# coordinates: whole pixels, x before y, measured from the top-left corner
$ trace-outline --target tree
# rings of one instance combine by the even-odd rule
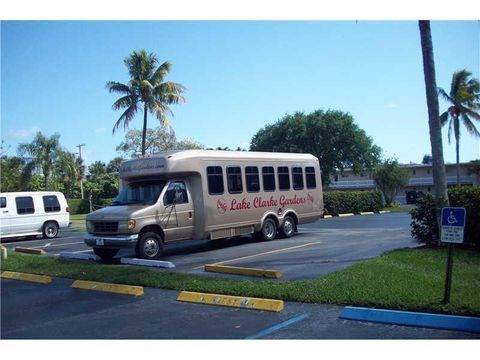
[[[24,191],[33,190],[31,187],[31,181],[33,174],[33,163],[31,162],[27,163],[23,158],[16,156],[11,156],[3,155],[0,159],[0,183],[2,192]]]
[[[469,133],[474,136],[480,137],[480,133],[476,128],[473,120],[480,121],[480,114],[477,109],[480,109],[480,84],[478,80],[471,77],[472,74],[466,70],[461,70],[454,73],[452,77],[451,85],[449,95],[443,88],[438,88],[439,93],[450,105],[448,109],[440,115],[440,120],[442,127],[448,123],[448,141],[451,142],[451,133],[454,132],[456,147],[456,151],[457,185],[460,185],[459,143],[460,141],[460,119]]]
[[[88,171],[90,175],[89,180],[94,180],[94,181],[98,179],[102,176],[106,174],[107,172],[106,164],[100,161],[96,161],[88,167]]]
[[[64,192],[67,199],[73,196],[73,189],[76,184],[80,179],[83,174],[80,168],[82,166],[79,160],[74,153],[71,153],[66,151],[60,150],[58,154],[57,160],[55,164],[55,174],[59,182],[63,184]]]
[[[25,156],[29,156],[29,162],[31,162],[33,167],[41,169],[44,177],[44,189],[49,191],[49,180],[60,149],[59,141],[60,135],[57,133],[49,137],[45,137],[41,132],[37,132],[32,143],[24,143],[19,145],[18,148],[19,153]]]
[[[164,127],[158,127],[156,128],[151,128],[147,129],[145,145],[145,149],[146,153],[151,154],[166,150],[187,149],[203,149],[204,146],[192,139],[185,139],[178,142],[174,132],[170,131]],[[131,158],[141,156],[142,146],[142,132],[138,130],[129,130],[125,136],[125,140],[117,146],[116,150],[122,152]]]
[[[180,104],[185,102],[184,98],[181,94],[185,91],[185,87],[180,84],[172,82],[165,82],[164,80],[171,70],[172,65],[167,61],[163,63],[155,69],[156,66],[159,62],[156,56],[152,53],[148,54],[144,49],[140,51],[133,51],[124,61],[130,76],[130,81],[126,84],[112,81],[107,82],[106,86],[110,93],[116,93],[124,95],[115,102],[112,107],[115,110],[125,109],[113,128],[113,134],[122,125],[126,128],[139,109],[143,107],[143,128],[142,137],[141,154],[144,155],[146,151],[147,123],[147,114],[149,112],[159,120],[162,126],[171,126],[166,116],[167,112],[173,115],[169,105],[174,104]]]
[[[439,110],[437,89],[435,75],[435,70],[431,32],[429,21],[419,21],[419,27],[421,43],[426,94],[428,112],[431,148],[432,160],[432,170],[437,219],[439,224],[441,224],[441,209],[448,205],[448,201],[446,181],[445,167],[443,155],[443,149],[441,127],[439,116]]]
[[[394,200],[398,192],[408,184],[410,177],[410,173],[408,169],[400,167],[397,160],[393,159],[387,159],[376,167],[372,174],[372,177],[383,194],[387,206],[390,206]]]
[[[373,143],[371,138],[355,124],[352,116],[344,112],[331,110],[327,111],[318,110],[308,114],[298,112],[293,115],[286,115],[275,124],[266,126],[258,131],[252,138],[250,150],[255,151],[268,151],[306,153],[310,153],[319,158],[322,175],[322,182],[328,186],[330,179],[338,170],[342,173],[345,168],[352,168],[356,174],[372,169],[380,160],[381,149]]]
[[[116,157],[109,162],[106,167],[106,172],[110,174],[113,174],[118,175],[120,168],[122,162],[126,160],[123,157],[119,156],[117,157]]]
[[[424,155],[422,160],[422,164],[430,164],[432,163],[432,159],[431,155],[425,154],[427,155]]]

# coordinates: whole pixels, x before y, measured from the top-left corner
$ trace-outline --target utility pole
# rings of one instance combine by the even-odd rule
[[[83,174],[82,177],[80,180],[81,197],[81,199],[84,199],[83,182]],[[80,161],[82,161],[81,148],[86,145],[84,144],[80,144],[75,146],[79,148],[79,155]]]

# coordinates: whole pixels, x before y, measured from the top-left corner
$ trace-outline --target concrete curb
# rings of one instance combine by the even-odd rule
[[[378,212],[381,214],[388,213],[392,212],[389,210],[383,210]]]
[[[131,295],[136,296],[140,296],[144,294],[144,288],[141,286],[135,286],[118,284],[98,282],[77,280],[72,283],[71,287],[80,289],[97,291],[108,292],[119,294]]]
[[[254,276],[258,277],[279,278],[283,276],[281,272],[273,270],[257,269],[253,268],[249,268],[229,266],[218,265],[212,264],[208,264],[204,266],[204,271],[211,272],[233,274],[237,275]]]
[[[372,212],[360,212],[360,215],[373,215],[376,213]]]
[[[401,311],[356,307],[345,307],[339,317],[343,319],[374,322],[410,326],[431,328],[449,330],[465,331],[469,332],[480,333],[480,318],[462,316],[446,315],[427,313],[422,313]]]
[[[155,260],[150,260],[134,258],[121,258],[120,261],[121,264],[137,265],[142,266],[156,267],[165,268],[175,268],[175,266],[172,262]]]
[[[183,291],[178,295],[177,301],[197,303],[222,306],[242,308],[247,309],[262,310],[276,312],[280,312],[284,307],[284,302],[281,300],[268,299],[233,296],[217,294],[202,293]]]
[[[13,272],[7,271],[3,271],[1,274],[1,278],[16,280],[39,283],[46,285],[51,283],[53,279],[49,276],[40,275],[25,273]]]
[[[340,217],[354,216],[354,213],[344,213],[342,214],[337,215]]]
[[[38,249],[23,247],[15,247],[14,250],[16,252],[32,254],[39,255],[44,255],[47,253],[42,249]]]

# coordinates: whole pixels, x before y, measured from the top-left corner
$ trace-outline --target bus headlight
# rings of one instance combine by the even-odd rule
[[[133,219],[126,221],[119,221],[118,225],[118,229],[121,230],[129,230],[134,229],[136,225],[136,221]]]

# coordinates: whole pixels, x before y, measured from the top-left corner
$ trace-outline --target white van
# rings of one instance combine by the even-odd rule
[[[138,257],[149,259],[161,258],[164,243],[187,239],[219,239],[250,234],[266,240],[274,240],[277,236],[290,237],[297,231],[297,225],[315,221],[323,215],[323,196],[319,160],[311,154],[195,150],[161,152],[149,157],[131,160],[123,163],[120,170],[121,191],[110,206],[91,213],[86,217],[87,234],[84,241],[101,257],[107,259],[116,255],[121,247],[134,247]]]
[[[13,192],[9,193],[0,193],[0,238],[9,238],[22,236],[35,237],[42,234],[44,238],[53,239],[58,235],[59,229],[68,227],[70,222],[70,215],[68,205],[64,195],[60,192]]]

